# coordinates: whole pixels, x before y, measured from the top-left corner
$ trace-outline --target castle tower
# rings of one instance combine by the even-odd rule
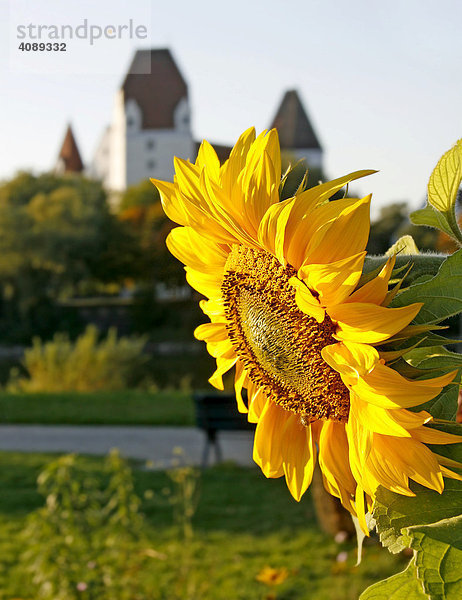
[[[128,186],[152,177],[168,180],[173,179],[173,155],[191,160],[195,158],[195,148],[192,136],[190,121],[190,110],[187,85],[168,49],[137,50],[121,88],[116,94],[112,122],[104,133],[94,158],[91,170],[92,175],[102,180],[106,188],[113,191],[123,191]]]
[[[84,167],[70,123],[67,127],[65,135],[57,160],[54,170],[56,174],[73,173],[80,173],[83,171]]]
[[[288,90],[285,94],[270,127],[278,130],[281,148],[282,150],[294,155],[295,160],[305,159],[309,167],[322,169],[322,165],[323,151],[298,94],[297,90]]]

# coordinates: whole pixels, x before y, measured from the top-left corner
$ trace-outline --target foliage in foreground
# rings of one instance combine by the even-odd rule
[[[38,598],[53,600],[73,600],[79,598],[105,598],[134,599],[144,592],[139,588],[136,575],[146,560],[137,543],[142,535],[143,521],[139,511],[140,500],[134,493],[130,470],[115,452],[108,457],[105,465],[109,478],[106,488],[100,490],[98,478],[81,476],[74,455],[65,456],[50,464],[38,477],[39,492],[46,498],[46,505],[30,515],[23,533],[26,550],[21,561],[25,574],[29,574]]]
[[[400,568],[402,558],[382,553],[376,543],[368,543],[361,566],[354,566],[356,554],[353,541],[336,542],[317,529],[309,496],[299,504],[288,498],[284,486],[278,481],[268,481],[256,470],[224,465],[211,468],[198,475],[194,469],[182,468],[169,472],[136,469],[131,475],[117,456],[107,459],[105,467],[100,458],[64,457],[49,464],[50,456],[0,452],[0,599],[41,600],[31,576],[51,566],[45,556],[54,550],[53,562],[59,561],[67,567],[61,572],[80,589],[70,590],[68,598],[151,600],[259,600],[275,596],[280,600],[357,600],[359,593],[380,574],[391,574]],[[108,556],[119,566],[119,576],[127,582],[128,589],[109,596],[111,582],[102,580]],[[45,503],[35,490],[35,480],[39,470],[42,493],[52,498]],[[110,546],[103,534],[112,535],[121,530],[121,543]],[[75,540],[68,544],[61,534],[70,531]],[[116,478],[118,493],[109,491]],[[65,585],[54,576],[53,586]],[[92,544],[101,551],[95,559]],[[122,561],[127,551],[131,553],[126,564]],[[25,525],[29,534],[18,534]],[[133,572],[128,568],[136,564],[139,568]]]
[[[454,379],[435,399],[416,408],[428,410],[435,419],[431,426],[461,436],[461,426],[450,422],[455,420],[462,373],[462,355],[446,349],[447,340],[431,331],[462,312],[462,233],[456,220],[456,202],[462,179],[462,139],[438,161],[429,181],[427,206],[410,215],[414,224],[429,226],[446,234],[460,250],[443,260],[436,274],[426,273],[391,299],[390,307],[399,307],[423,301],[423,306],[412,323],[416,336],[411,341],[398,343],[394,349],[397,360],[395,367],[397,371],[415,378],[426,378],[443,370],[453,369],[457,373]],[[411,487],[416,497],[403,496],[379,487],[373,509],[373,516],[382,544],[392,552],[398,552],[406,548],[413,550],[413,557],[405,571],[370,587],[361,596],[361,600],[379,600],[392,598],[396,600],[457,600],[462,597],[462,519],[461,514],[462,480],[446,479],[444,491],[441,495],[416,484]],[[462,469],[462,449],[460,444],[431,447],[446,467],[458,470]],[[400,240],[403,255],[414,254],[414,248],[406,251],[406,246],[415,246],[411,240]],[[413,257],[404,256],[405,260],[419,264]],[[431,256],[426,258],[429,265],[435,259]]]
[[[118,338],[115,330],[111,329],[105,338],[100,341],[97,328],[89,325],[86,330],[75,342],[71,342],[67,334],[56,333],[52,341],[44,342],[36,338],[31,348],[25,351],[23,365],[28,375],[27,378],[20,376],[17,370],[13,372],[8,386],[10,390],[35,392],[118,390],[128,388],[136,384],[142,368],[147,359],[143,352],[147,339],[140,337],[124,337]]]

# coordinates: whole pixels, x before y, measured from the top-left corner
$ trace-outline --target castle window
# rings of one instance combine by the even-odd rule
[[[135,120],[131,117],[128,117],[127,120],[127,126],[128,128],[132,128],[135,124]]]
[[[146,164],[148,169],[154,169],[156,165],[156,162],[154,160],[150,159],[151,160],[148,160]]]
[[[151,138],[149,138],[146,143],[146,146],[148,150],[152,150],[155,146],[155,141]]]

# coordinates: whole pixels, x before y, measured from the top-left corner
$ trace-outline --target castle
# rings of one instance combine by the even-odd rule
[[[104,186],[111,192],[122,192],[129,186],[151,177],[167,180],[173,180],[173,156],[195,160],[199,143],[193,139],[191,127],[191,112],[186,81],[180,72],[169,49],[137,50],[120,89],[116,94],[111,122],[103,133],[92,161],[85,169],[86,174],[102,181]],[[289,152],[292,159],[305,159],[310,167],[322,168],[322,149],[320,144],[296,90],[289,90],[285,94],[270,127],[278,130],[282,150]],[[72,130],[69,125],[55,168],[57,172],[82,172],[84,168]],[[226,160],[231,148],[213,143],[220,160]]]

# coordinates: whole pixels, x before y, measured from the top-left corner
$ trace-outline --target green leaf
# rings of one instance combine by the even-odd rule
[[[380,272],[388,260],[382,256],[366,256],[363,269],[363,272],[359,281],[356,289],[361,287],[376,277]]]
[[[382,544],[393,553],[399,552],[409,545],[409,538],[403,528],[415,525],[425,525],[448,518],[459,516],[462,512],[462,482],[445,478],[445,490],[442,495],[434,491],[414,483],[411,484],[412,491],[416,493],[416,497],[409,497],[394,493],[380,486],[377,490],[373,513]]]
[[[412,236],[408,235],[404,235],[397,240],[386,252],[386,256],[392,256],[396,254],[405,255],[412,255],[419,254],[419,251]]]
[[[441,346],[435,346],[433,347],[418,347],[411,350],[405,354],[404,358],[406,362],[415,367],[421,369],[443,369],[448,370],[453,369],[462,368],[462,354],[452,352]]]
[[[437,454],[458,462],[462,464],[462,444],[448,444],[440,445],[432,444],[430,447],[433,452]],[[461,436],[462,434],[462,424],[454,422],[441,423],[437,421],[429,424],[430,427],[439,431],[443,431],[450,434]]]
[[[420,411],[423,410],[430,412],[435,419],[442,419],[450,421],[454,421],[456,417],[458,405],[458,385],[450,384],[444,388],[437,397],[425,403],[410,410]]]
[[[414,367],[407,363],[404,358],[400,357],[393,364],[393,369],[398,372],[403,376],[410,379],[424,379],[437,376],[441,374],[441,370],[425,370]]]
[[[359,600],[428,600],[428,596],[423,591],[422,587],[417,578],[417,572],[414,558],[405,570],[398,574],[372,585],[362,593]]]
[[[428,203],[425,208],[415,211],[410,214],[410,219],[413,224],[427,226],[439,229],[451,237],[453,236],[453,232],[445,215],[438,212],[431,206]]]
[[[458,191],[462,178],[462,138],[448,151],[441,157],[431,175],[428,185],[428,202],[439,211],[443,213],[452,211],[456,201]]]
[[[412,285],[400,293],[392,300],[391,307],[397,307],[406,306],[415,302],[425,302],[423,306],[412,323],[435,323],[462,312],[462,249],[445,259],[436,276],[425,282]]]
[[[406,341],[396,345],[398,350],[399,349],[406,347],[410,348],[414,346],[418,343],[418,348],[426,348],[435,346],[439,345],[456,344],[462,343],[462,340],[455,339],[446,337],[432,332],[427,331],[411,338],[406,339]]]
[[[303,190],[306,183],[307,172],[305,162],[301,160],[290,166],[282,178],[280,186],[280,201],[293,197],[298,192]]]
[[[433,275],[427,274],[423,274],[425,275],[421,275],[415,279],[414,279],[412,283],[422,283],[430,280],[431,278],[432,280]]]
[[[411,526],[406,529],[406,533],[410,540],[410,546],[416,553],[415,561],[418,579],[423,584],[424,590],[432,600],[460,600],[462,596],[462,516],[457,516],[426,525]]]

